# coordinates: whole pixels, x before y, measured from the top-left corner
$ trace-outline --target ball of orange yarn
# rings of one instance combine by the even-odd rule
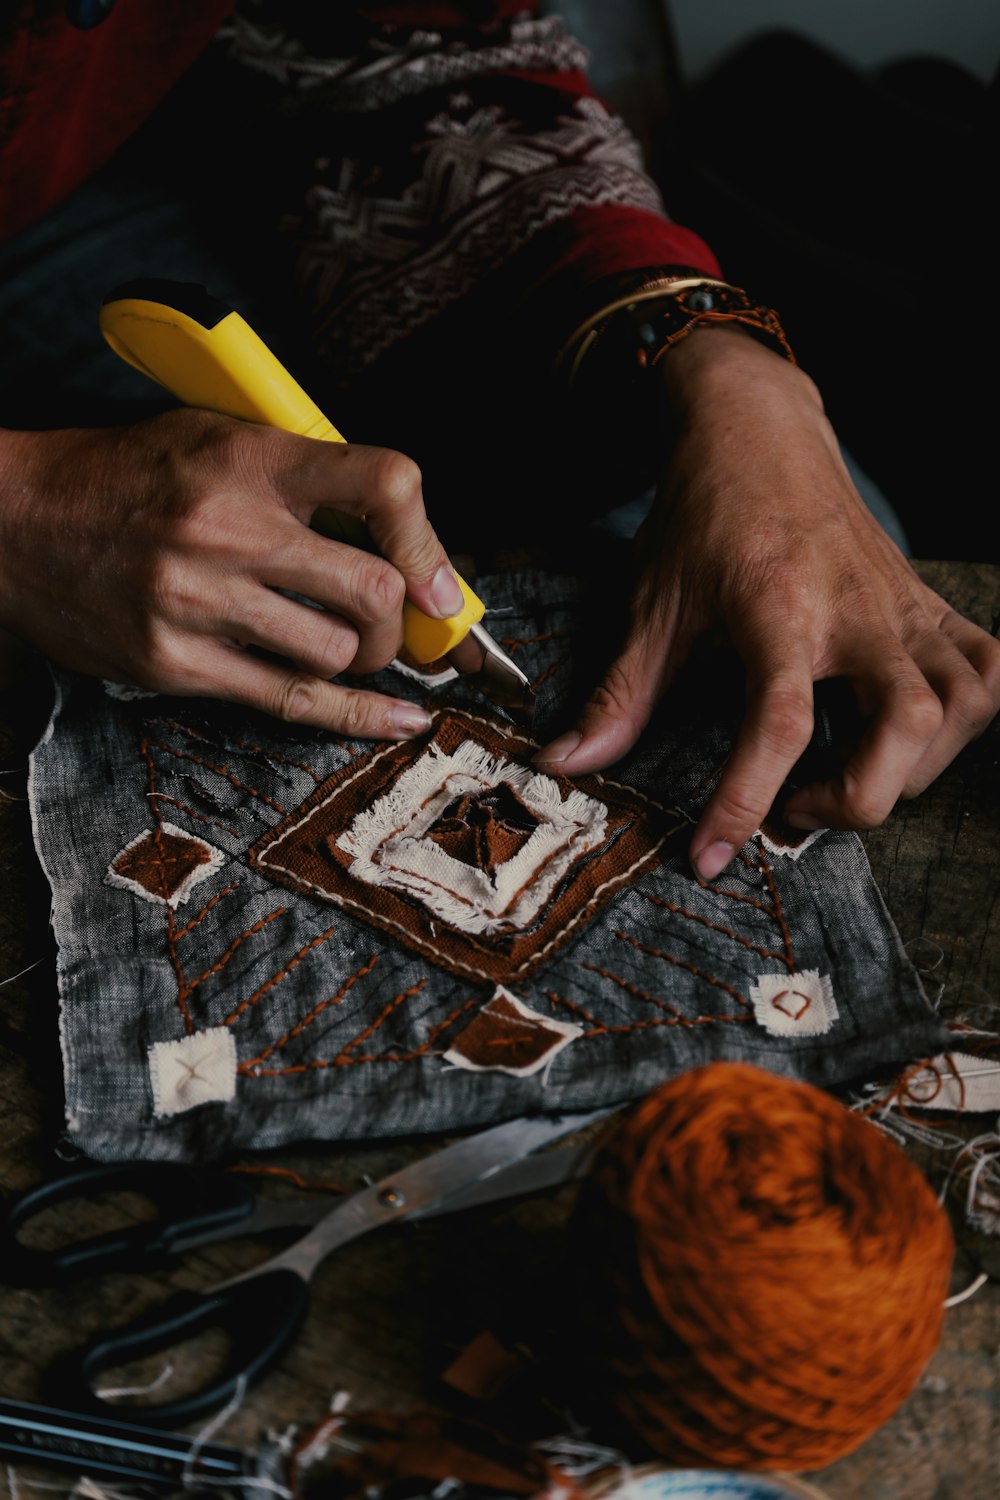
[[[573,1352],[595,1401],[612,1404],[627,1427],[654,1452],[676,1463],[738,1468],[816,1469],[849,1452],[889,1417],[912,1389],[939,1342],[953,1251],[950,1223],[920,1169],[876,1128],[818,1089],[741,1064],[716,1063],[665,1084],[605,1130],[570,1224],[570,1245],[582,1279]]]

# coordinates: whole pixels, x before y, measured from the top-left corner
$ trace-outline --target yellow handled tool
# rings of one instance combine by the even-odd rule
[[[125,283],[107,296],[100,312],[100,327],[112,350],[168,390],[183,403],[325,441],[346,441],[243,318],[197,284],[147,279]],[[534,698],[528,680],[480,624],[485,606],[463,579],[458,579],[466,605],[460,613],[444,620],[432,619],[407,600],[404,606],[404,644],[416,663],[434,662],[460,647],[454,663],[460,671],[477,674],[484,691],[506,706],[529,710]],[[318,512],[312,525],[324,534],[370,550],[372,542],[362,520],[326,508]]]

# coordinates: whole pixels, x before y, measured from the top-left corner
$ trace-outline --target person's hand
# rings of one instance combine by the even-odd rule
[[[694,833],[689,854],[701,878],[712,880],[757,829],[813,732],[813,681],[847,678],[869,725],[838,779],[797,788],[782,811],[788,822],[801,829],[871,827],[883,821],[899,798],[918,795],[1000,709],[1000,643],[955,612],[923,584],[862,502],[850,480],[815,387],[804,373],[738,330],[697,330],[662,360],[675,444],[659,497],[638,536],[637,556],[643,559],[624,646],[574,727],[535,755],[536,764],[574,776],[606,767],[628,752],[698,637],[722,624],[743,663],[747,701],[739,738]]]
[[[426,730],[430,719],[418,705],[332,682],[341,672],[367,673],[387,665],[401,646],[404,595],[437,619],[458,612],[463,601],[451,566],[424,512],[420,472],[411,460],[391,450],[320,442],[196,411],[176,411],[129,428],[0,434],[0,624],[55,661],[85,673],[170,694],[212,696],[251,706],[285,720],[367,738],[406,738]],[[320,506],[364,517],[380,556],[319,536],[308,525]],[[286,598],[283,589],[315,602],[320,609]]]

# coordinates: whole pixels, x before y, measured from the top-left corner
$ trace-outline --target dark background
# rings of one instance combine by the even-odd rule
[[[605,7],[582,0],[552,3],[592,51],[592,79],[637,131],[671,217],[701,232],[720,257],[725,275],[777,309],[801,364],[818,383],[838,435],[901,514],[915,556],[995,561],[996,462],[997,236],[995,215],[1000,77],[993,59],[990,82],[952,59],[915,52],[901,40],[898,56],[875,66],[860,66],[804,32],[768,29],[745,37],[694,77],[687,75],[676,42],[669,7],[652,0]]]

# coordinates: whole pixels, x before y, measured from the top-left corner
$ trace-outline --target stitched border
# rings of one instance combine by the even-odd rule
[[[314,795],[265,835],[249,850],[249,863],[271,878],[360,916],[364,920],[399,937],[406,945],[450,972],[491,983],[522,977],[540,964],[585,923],[616,889],[630,882],[657,857],[666,839],[690,822],[684,814],[674,808],[677,821],[661,833],[639,827],[643,807],[663,813],[663,805],[634,788],[601,776],[587,777],[565,784],[605,803],[611,825],[604,845],[590,854],[596,860],[620,837],[647,838],[646,846],[628,865],[597,884],[566,920],[529,953],[507,955],[499,942],[491,951],[479,937],[448,927],[466,952],[445,952],[422,930],[415,931],[391,911],[405,906],[425,916],[417,902],[393,891],[386,903],[391,909],[374,911],[370,900],[352,896],[348,882],[355,883],[347,872],[342,872],[340,889],[330,889],[280,859],[281,846],[293,837],[302,840],[304,831],[363,776],[378,781],[378,769],[391,756],[402,772],[432,745],[449,736],[472,736],[477,725],[489,735],[485,749],[497,753],[489,741],[498,737],[511,757],[535,748],[535,742],[483,716],[447,709],[434,717],[430,734],[419,742],[384,746],[366,754],[362,764],[340,769]],[[570,866],[556,900],[572,885],[575,870]],[[565,780],[554,775],[548,779],[561,786]],[[427,925],[434,934],[434,924],[428,917]]]

